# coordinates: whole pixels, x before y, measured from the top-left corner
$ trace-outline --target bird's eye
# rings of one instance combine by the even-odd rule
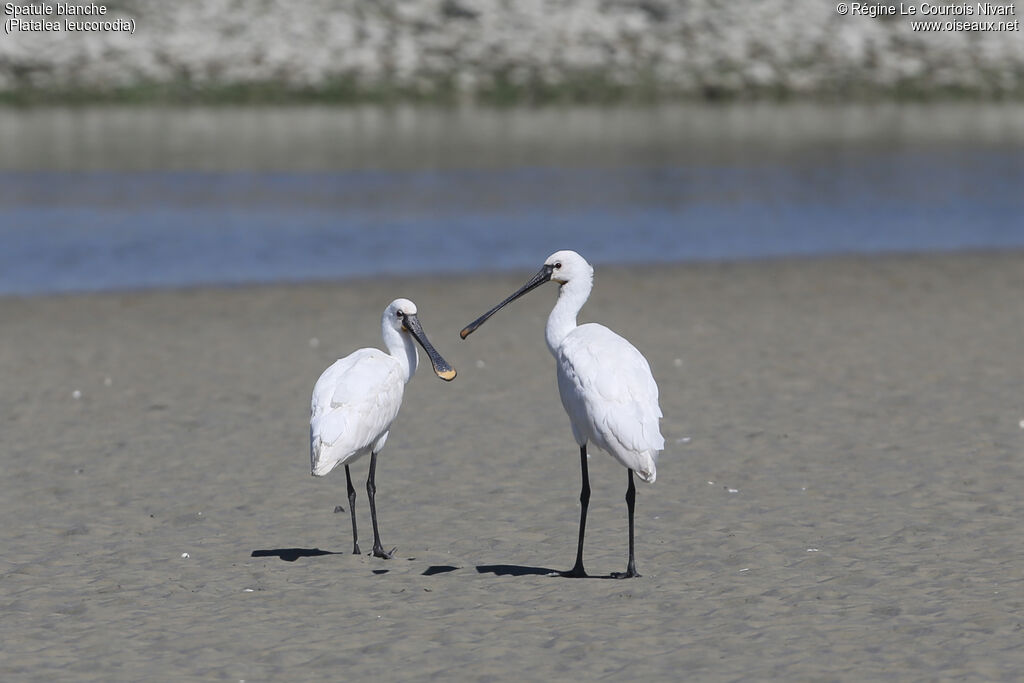
[[[401,318],[404,314],[405,313],[401,310],[397,310],[399,311],[396,311],[396,317]]]
[[[562,266],[563,265],[559,262],[557,262],[554,264],[554,268],[556,269],[560,269]]]

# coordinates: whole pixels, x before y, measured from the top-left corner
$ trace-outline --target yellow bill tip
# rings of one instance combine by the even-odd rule
[[[446,381],[452,381],[456,377],[457,373],[454,368],[448,368],[450,369],[435,371],[438,377]]]

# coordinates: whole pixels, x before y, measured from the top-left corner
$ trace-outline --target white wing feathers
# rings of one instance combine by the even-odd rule
[[[647,481],[654,482],[657,453],[664,449],[664,439],[660,433],[659,420],[663,415],[658,402],[659,392],[648,363],[641,353],[626,340],[602,325],[586,324],[575,329],[562,343],[557,357],[560,393],[578,441],[581,437],[608,451],[625,466],[631,468]]]
[[[312,473],[322,477],[337,465],[361,456],[385,435],[399,411],[404,389],[399,363],[380,350],[367,348],[358,350],[334,363],[321,376],[313,389],[310,424]]]

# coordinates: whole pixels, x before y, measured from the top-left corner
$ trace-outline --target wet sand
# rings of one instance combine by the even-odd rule
[[[578,511],[579,464],[541,330],[556,291],[550,285],[499,314],[467,341],[458,340],[458,329],[527,279],[529,274],[0,300],[0,459],[3,463],[0,670],[3,680],[320,680],[440,678],[466,680],[641,678],[648,680],[1014,680],[1024,668],[1024,457],[1024,346],[1024,253],[598,269],[596,289],[580,320],[604,322],[630,339],[650,360],[661,389],[666,442],[656,485],[637,485],[637,580],[602,580],[626,564],[625,473],[608,455],[594,453],[586,559],[593,581],[545,576],[573,562]],[[422,368],[406,390],[405,403],[378,466],[378,504],[383,542],[398,549],[392,561],[352,555],[349,523],[343,471],[316,480],[308,474],[308,409],[312,383],[329,363],[359,346],[380,345],[379,312],[396,296],[412,297],[431,341],[460,371],[449,385]],[[362,545],[371,546],[363,460],[355,466]]]

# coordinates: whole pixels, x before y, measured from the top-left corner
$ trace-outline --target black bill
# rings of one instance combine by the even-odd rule
[[[435,374],[440,378],[446,381],[452,381],[456,376],[456,371],[437,351],[432,345],[426,335],[415,313],[402,316],[403,326],[423,348],[430,360]]]
[[[541,285],[550,281],[553,273],[553,266],[545,264],[537,274],[532,278],[522,287],[514,293],[461,330],[460,337],[464,339],[478,328],[499,310],[508,304]]]

